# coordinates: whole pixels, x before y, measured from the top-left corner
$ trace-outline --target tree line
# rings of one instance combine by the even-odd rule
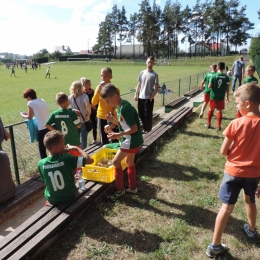
[[[180,53],[179,40],[183,43],[188,42],[190,56],[191,54],[191,46],[195,44],[195,57],[196,55],[196,44],[204,45],[204,51],[198,55],[204,55],[209,44],[218,43],[225,44],[228,56],[230,49],[230,44],[236,47],[244,45],[251,36],[248,31],[254,29],[254,25],[245,14],[246,6],[240,6],[239,0],[206,0],[202,2],[198,0],[193,8],[188,5],[183,8],[178,1],[167,0],[163,9],[158,5],[155,0],[150,4],[149,0],[143,0],[139,5],[139,11],[130,15],[128,20],[124,5],[120,10],[115,4],[111,12],[106,15],[105,20],[100,23],[98,33],[97,42],[93,47],[94,52],[104,54],[108,56],[112,54],[115,58],[118,51],[120,59],[122,56],[122,43],[131,43],[133,46],[133,58],[135,58],[135,51],[134,46],[136,40],[143,45],[145,54],[147,56],[153,55],[157,57],[161,55],[168,58],[173,57],[177,58]],[[215,55],[221,55],[220,49],[217,49]],[[260,20],[260,10],[256,12]]]

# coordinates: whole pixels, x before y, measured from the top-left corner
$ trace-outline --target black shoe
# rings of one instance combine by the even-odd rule
[[[217,131],[221,131],[221,127],[217,128],[216,127]]]
[[[211,128],[211,126],[207,124],[205,124],[205,126],[207,129]]]

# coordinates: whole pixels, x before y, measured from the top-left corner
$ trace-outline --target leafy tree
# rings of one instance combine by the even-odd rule
[[[120,11],[119,9],[118,22],[118,30],[119,36],[118,40],[120,43],[120,58],[121,60],[122,50],[122,41],[126,40],[128,33],[129,30],[128,25],[128,21],[126,16],[126,12],[124,6],[122,6],[122,10]]]
[[[260,8],[258,12],[257,11],[258,15],[258,19],[260,19]]]
[[[117,38],[116,34],[117,35],[119,28],[119,17],[120,11],[117,7],[117,5],[113,5],[112,10],[113,11],[109,14],[108,14],[106,18],[107,20],[110,24],[111,34],[115,35],[114,36],[114,56],[116,60],[116,55],[117,47],[116,42]]]
[[[133,44],[133,59],[135,59],[135,41],[137,29],[137,20],[138,18],[137,13],[132,14],[134,15],[130,15],[129,27],[128,36],[127,42],[132,42]]]
[[[62,53],[59,51],[57,50],[53,52],[50,56],[50,58],[57,60],[58,60],[61,55],[62,57]]]
[[[40,52],[43,58],[46,54],[48,54],[49,53],[47,49],[45,48],[43,49],[41,49]]]
[[[252,38],[249,50],[249,55],[252,59],[254,63],[255,60],[255,56],[257,55],[260,55],[260,32],[257,36],[257,37]]]

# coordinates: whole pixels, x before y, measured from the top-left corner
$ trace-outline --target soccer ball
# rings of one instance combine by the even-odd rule
[[[230,76],[232,76],[232,71],[228,70],[230,71],[227,71],[227,75]]]
[[[58,77],[55,76],[54,78],[56,79]]]

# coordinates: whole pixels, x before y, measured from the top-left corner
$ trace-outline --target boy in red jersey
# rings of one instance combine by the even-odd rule
[[[209,81],[212,76],[213,73],[214,75],[217,71],[217,66],[216,64],[212,64],[210,67],[209,71],[205,76],[201,83],[200,88],[202,90],[204,90],[204,102],[201,109],[201,114],[200,112],[199,118],[203,118],[203,115],[206,108],[210,100],[210,93],[211,89],[208,88]]]
[[[223,62],[219,62],[218,65],[218,72],[211,77],[209,81],[209,86],[207,87],[211,88],[210,97],[210,107],[208,113],[207,122],[206,127],[209,128],[211,127],[211,120],[213,116],[215,108],[216,108],[217,112],[217,130],[221,131],[222,111],[225,107],[225,94],[227,94],[227,96],[226,101],[229,102],[229,87],[230,81],[228,76],[224,73],[225,67],[225,63]]]
[[[260,128],[260,114],[259,110],[260,98],[260,87],[253,83],[241,85],[234,93],[237,106],[243,116],[232,121],[223,133],[225,137],[220,151],[222,155],[227,156],[224,172],[224,176],[220,187],[219,196],[222,202],[222,206],[216,218],[215,226],[212,243],[208,247],[206,254],[210,257],[214,257],[219,254],[224,253],[228,250],[227,246],[221,243],[221,238],[227,223],[228,219],[234,208],[241,189],[244,189],[244,199],[246,206],[246,211],[248,223],[244,224],[244,230],[252,242],[260,242],[260,236],[256,229],[256,219],[257,211],[255,203],[255,195],[260,193],[257,189],[260,177],[260,162],[259,158],[260,150],[260,140],[259,136]]]

